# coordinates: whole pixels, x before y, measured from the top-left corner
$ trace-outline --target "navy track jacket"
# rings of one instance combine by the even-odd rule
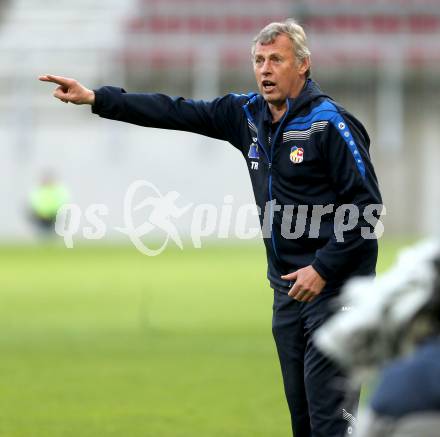
[[[322,92],[314,80],[308,79],[300,95],[294,99],[288,99],[288,108],[280,122],[273,125],[268,105],[260,94],[229,94],[209,102],[193,100],[159,94],[134,94],[117,87],[103,87],[95,91],[95,103],[91,110],[102,117],[148,127],[188,131],[227,141],[240,150],[246,161],[250,175],[257,205],[261,210],[260,219],[262,224],[266,205],[270,208],[273,219],[272,232],[264,238],[268,262],[268,277],[272,287],[285,292],[292,285],[287,281],[281,280],[280,276],[311,264],[327,282],[327,288],[338,288],[348,276],[374,274],[377,256],[377,239],[363,239],[364,231],[372,229],[372,221],[364,218],[363,212],[367,205],[382,204],[376,176],[369,155],[369,137],[361,123]],[[360,218],[355,227],[343,234],[343,242],[334,232],[335,211],[339,205],[354,204],[360,212]],[[310,219],[313,210],[320,206],[332,205],[322,217],[318,232],[311,232]],[[307,218],[304,235],[294,238],[299,210]],[[291,210],[291,227],[288,220],[283,226],[283,212],[287,204]],[[281,210],[274,205],[281,205]]]

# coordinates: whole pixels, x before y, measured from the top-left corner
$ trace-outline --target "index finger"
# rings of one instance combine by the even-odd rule
[[[60,85],[65,86],[70,84],[71,79],[60,76],[50,75],[42,75],[44,76],[39,76],[39,80],[42,81],[51,82]]]
[[[281,278],[285,280],[295,280],[297,279],[298,271],[294,271],[294,272],[289,273],[285,275],[282,275]]]

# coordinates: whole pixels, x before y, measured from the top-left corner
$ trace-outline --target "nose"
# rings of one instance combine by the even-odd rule
[[[266,59],[263,64],[261,70],[261,74],[265,76],[269,75],[272,73],[271,69],[270,60],[268,59]]]

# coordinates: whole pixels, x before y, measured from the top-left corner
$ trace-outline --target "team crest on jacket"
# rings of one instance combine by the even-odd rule
[[[253,142],[249,147],[248,158],[259,159],[259,155],[258,146],[257,144]]]
[[[303,160],[304,151],[303,148],[295,146],[291,148],[290,156],[290,160],[295,164],[301,163]]]

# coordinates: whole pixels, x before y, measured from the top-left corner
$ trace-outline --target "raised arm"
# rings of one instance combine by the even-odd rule
[[[242,129],[248,129],[242,106],[249,98],[245,95],[239,95],[231,94],[209,101],[186,99],[182,97],[171,97],[164,94],[154,93],[127,93],[124,89],[110,86],[105,86],[94,91],[87,88],[74,79],[51,75],[39,76],[39,80],[59,85],[54,92],[54,96],[64,102],[78,104],[92,104],[92,112],[104,118],[121,121],[147,127],[187,131],[227,141],[241,150]]]

